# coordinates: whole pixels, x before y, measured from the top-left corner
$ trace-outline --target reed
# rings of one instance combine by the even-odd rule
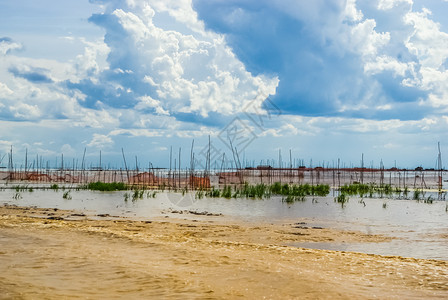
[[[282,191],[282,186],[280,182],[276,182],[270,186],[271,193],[279,195],[283,194]]]
[[[156,198],[157,192],[158,191],[151,191],[153,192],[148,191],[147,194],[147,198]]]
[[[430,196],[424,200],[424,203],[431,204],[433,204],[434,199]]]
[[[347,184],[339,188],[339,191],[349,196],[360,196],[361,198],[366,197],[372,198],[376,196],[382,198],[385,196],[390,197],[396,194],[401,198],[402,193],[406,199],[410,190],[406,187],[402,191],[399,187],[394,188],[389,184],[383,184],[377,185],[373,183],[368,184],[354,183],[352,184]]]
[[[225,186],[223,190],[221,192],[221,196],[224,198],[230,199],[232,196],[232,190],[230,186]]]
[[[303,184],[299,185],[295,185],[282,184],[277,182],[267,188],[271,192],[269,193],[276,195],[291,196],[298,197],[301,199],[306,196],[320,196],[322,197],[326,196],[330,193],[330,189],[329,185],[323,184],[315,185]]]
[[[201,189],[200,189],[196,191],[195,195],[195,199],[202,199],[204,196],[204,191]]]
[[[126,203],[128,201],[130,196],[129,193],[128,194],[127,192],[123,194],[124,200]]]
[[[221,193],[219,189],[211,188],[210,190],[206,191],[205,196],[213,198],[219,198]]]
[[[353,196],[358,195],[362,197],[372,191],[373,191],[373,186],[365,184],[357,183],[353,183],[355,184],[345,185],[340,187],[340,192],[345,195],[348,195]]]
[[[422,196],[422,191],[418,189],[415,189],[413,193],[413,200],[418,200],[416,201],[420,200],[421,194]]]
[[[28,190],[28,186],[24,186],[16,185],[18,186],[14,186],[14,188],[16,191],[17,192],[23,192]]]
[[[240,192],[241,195],[246,197],[247,198],[255,198],[262,199],[267,193],[267,186],[264,184],[250,185],[246,183]]]
[[[298,185],[281,184],[280,182],[276,182],[271,185],[262,184],[250,185],[247,183],[239,187],[235,187],[233,191],[231,187],[226,185],[223,189],[218,189],[212,188],[204,192],[205,191],[200,190],[196,192],[196,198],[200,198],[205,195],[212,198],[221,197],[229,199],[232,198],[247,198],[258,199],[269,198],[273,195],[277,195],[284,196],[285,202],[298,201],[304,201],[306,196],[326,196],[330,193],[330,189],[329,185],[322,185],[324,184],[313,186],[308,184]]]
[[[403,195],[405,199],[407,199],[409,191],[408,187],[406,186],[403,191]]]
[[[135,189],[133,192],[132,197],[132,201],[137,201],[139,199],[143,199],[144,191],[144,190]]]

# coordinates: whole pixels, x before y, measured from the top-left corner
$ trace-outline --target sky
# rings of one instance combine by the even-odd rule
[[[209,152],[212,167],[268,164],[274,166],[335,166],[339,159],[341,166],[359,166],[364,156],[364,166],[412,168],[419,167],[436,168],[439,141],[443,159],[448,147],[448,0],[175,0],[72,0],[12,1],[0,0],[0,167],[7,166],[11,146],[16,167],[23,167],[27,154],[29,167],[46,160],[50,166],[60,166],[63,156],[65,166],[79,167],[84,156],[87,166],[98,166],[100,155],[102,166],[121,168],[126,158],[129,165],[144,168],[151,166],[170,167],[190,168],[192,156],[196,170],[205,166]]]

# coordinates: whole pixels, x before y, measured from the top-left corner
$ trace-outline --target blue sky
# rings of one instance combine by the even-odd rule
[[[289,150],[294,161],[303,160],[306,165],[331,165],[339,158],[347,165],[359,165],[363,152],[366,164],[408,167],[434,167],[437,156],[437,141],[441,142],[442,154],[447,153],[448,121],[448,0],[322,0],[318,1],[216,0],[130,0],[124,1],[104,0],[30,1],[0,1],[0,159],[13,147],[17,166],[23,163],[26,148],[31,157],[41,156],[53,164],[62,154],[70,164],[80,161],[85,148],[90,164],[97,164],[100,150],[104,161],[115,167],[122,167],[122,147],[130,160],[137,156],[141,168],[149,165],[168,166],[171,146],[175,158],[182,147],[181,159],[182,167],[189,166],[192,139],[198,166],[202,166],[210,134],[214,160],[220,165],[223,156],[229,165],[233,163],[231,147],[237,148],[241,161],[279,165],[279,150],[284,164],[289,164]],[[7,164],[5,157],[0,166]]]

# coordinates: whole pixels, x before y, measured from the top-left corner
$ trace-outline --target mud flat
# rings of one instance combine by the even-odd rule
[[[11,299],[107,298],[222,299],[260,298],[277,299],[342,299],[346,298],[367,299],[399,299],[446,298],[448,294],[448,262],[441,260],[428,260],[347,252],[305,249],[287,246],[294,243],[335,241],[351,243],[382,243],[391,237],[309,226],[304,222],[276,224],[235,222],[222,216],[195,215],[194,218],[182,219],[182,215],[167,218],[161,217],[137,221],[105,214],[87,215],[83,212],[4,205],[0,209],[0,299]]]

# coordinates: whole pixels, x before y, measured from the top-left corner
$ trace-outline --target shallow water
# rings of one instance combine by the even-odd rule
[[[187,194],[160,192],[154,198],[144,195],[143,199],[132,200],[132,196],[125,202],[124,192],[70,191],[71,200],[63,199],[64,191],[40,190],[21,192],[19,198],[15,200],[16,190],[2,190],[0,194],[0,203],[15,204],[21,206],[35,206],[43,208],[55,208],[71,210],[81,210],[91,215],[105,214],[143,219],[166,215],[174,217],[198,218],[194,215],[184,214],[171,214],[170,210],[184,210],[222,214],[224,218],[234,218],[254,222],[306,222],[306,226],[317,226],[356,230],[372,234],[382,234],[398,238],[390,242],[353,244],[354,243],[310,243],[292,244],[292,246],[332,250],[352,251],[388,255],[396,255],[419,258],[448,260],[446,248],[448,244],[448,214],[445,201],[435,201],[431,204],[409,200],[372,199],[367,198],[360,202],[361,199],[353,197],[343,206],[334,202],[333,197],[323,197],[309,198],[305,201],[289,204],[283,203],[281,197],[260,200],[212,198],[195,199],[193,192]],[[386,209],[382,206],[386,202]]]

